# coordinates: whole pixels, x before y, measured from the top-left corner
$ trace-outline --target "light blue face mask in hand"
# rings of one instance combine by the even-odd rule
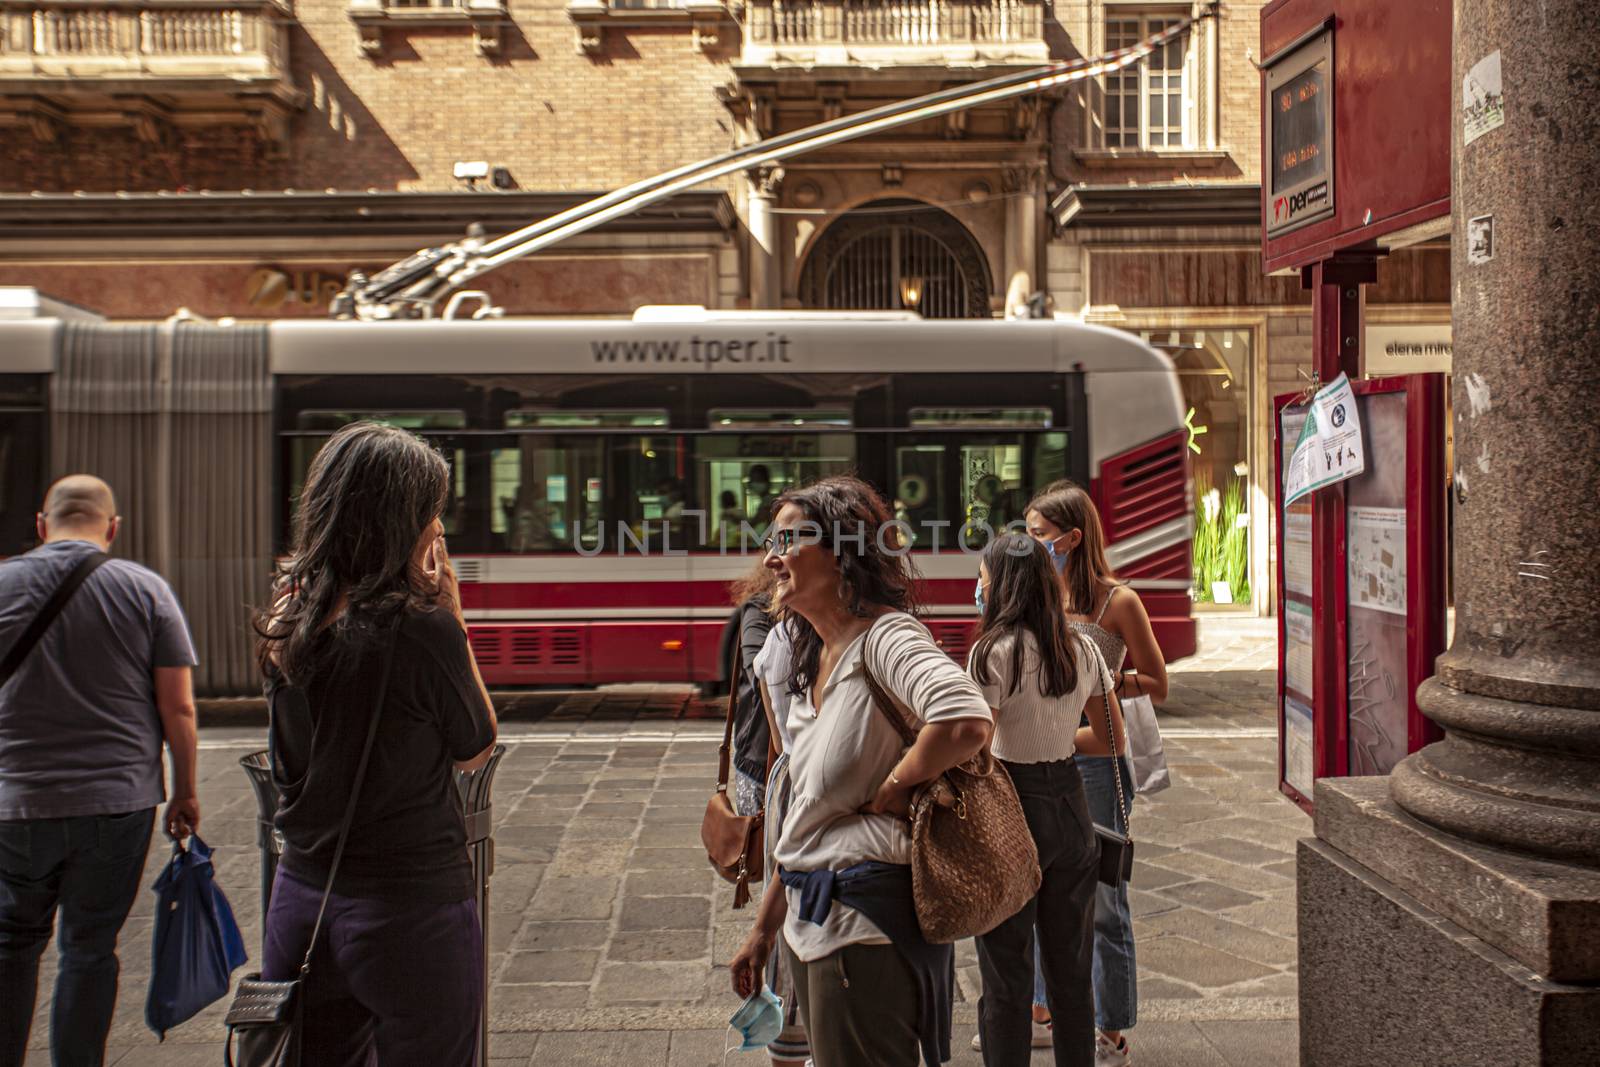
[[[724,1059],[731,1051],[747,1051],[765,1048],[780,1035],[784,1025],[783,1000],[764,985],[759,991],[743,1002],[729,1019],[729,1026],[738,1032],[742,1038],[742,1044],[725,1048]]]

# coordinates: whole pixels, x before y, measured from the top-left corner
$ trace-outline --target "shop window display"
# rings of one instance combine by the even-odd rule
[[[1251,560],[1249,434],[1253,334],[1248,329],[1145,330],[1143,337],[1174,359],[1191,429],[1191,460],[1195,498],[1195,528],[1192,593],[1197,603],[1248,607],[1253,602],[1249,578]]]

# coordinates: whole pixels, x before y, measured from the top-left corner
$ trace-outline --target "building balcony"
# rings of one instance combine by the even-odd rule
[[[271,139],[281,140],[283,122],[301,99],[291,80],[288,52],[290,10],[276,0],[234,0],[226,5],[192,0],[37,0],[0,0],[0,125],[30,125],[41,140],[53,140],[60,126],[134,125],[146,140],[159,140],[163,127],[254,123]]]
[[[1045,0],[837,0],[747,0],[740,66],[747,68],[851,68],[957,67],[1038,64],[1050,59],[1045,32]]]

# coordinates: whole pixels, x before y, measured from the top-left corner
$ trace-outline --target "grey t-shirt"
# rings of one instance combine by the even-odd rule
[[[111,560],[90,575],[0,692],[0,820],[39,819],[129,812],[154,806],[164,799],[161,753],[163,732],[155,700],[153,668],[193,666],[197,661],[181,609],[164,579],[129,560]],[[0,650],[8,650],[75,565],[97,548],[86,541],[56,541],[0,564]]]

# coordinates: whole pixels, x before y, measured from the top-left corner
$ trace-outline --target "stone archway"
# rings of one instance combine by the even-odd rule
[[[869,202],[841,216],[820,236],[807,258],[801,274],[800,295],[805,307],[847,310],[907,308],[904,296],[916,298],[915,308],[926,318],[989,318],[992,281],[984,252],[966,227],[946,211],[914,200],[894,199]]]

